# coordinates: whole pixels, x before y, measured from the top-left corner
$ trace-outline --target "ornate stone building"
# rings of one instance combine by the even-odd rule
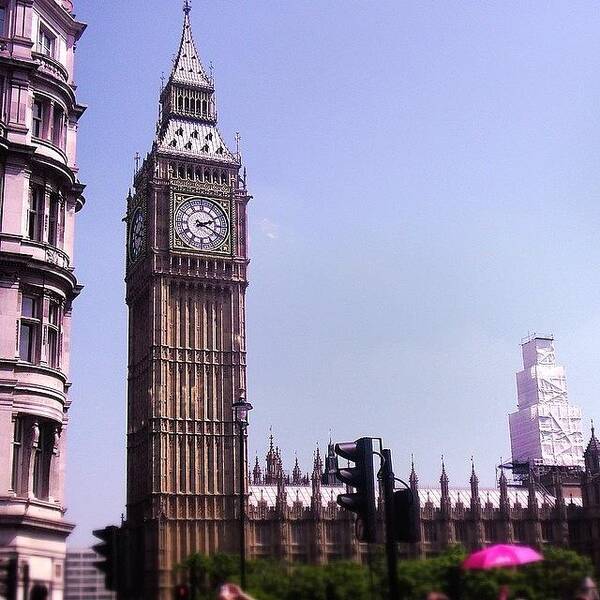
[[[460,544],[470,550],[501,542],[529,544],[538,547],[549,545],[574,548],[590,556],[600,566],[600,532],[598,528],[600,512],[600,443],[594,433],[585,453],[585,471],[579,473],[584,497],[564,493],[571,488],[562,485],[563,472],[555,470],[553,494],[544,486],[533,471],[524,483],[510,484],[504,470],[500,471],[496,487],[482,489],[473,464],[468,487],[453,488],[443,463],[438,487],[420,487],[414,464],[408,481],[417,501],[414,510],[419,540],[415,544],[400,544],[400,557],[424,558],[436,555],[454,544]],[[287,561],[321,563],[341,558],[366,561],[367,547],[355,541],[353,517],[337,505],[336,498],[343,490],[329,474],[336,466],[336,456],[330,443],[325,468],[317,448],[310,477],[302,473],[297,462],[290,475],[283,470],[280,451],[273,446],[272,437],[264,470],[257,459],[250,476],[249,519],[249,551],[255,557],[276,557]],[[380,536],[383,540],[383,510],[379,506]]]
[[[72,305],[81,288],[75,277],[73,262],[75,215],[84,205],[76,160],[77,124],[85,109],[76,101],[74,77],[74,50],[86,26],[76,20],[71,0],[0,0],[0,457],[0,560],[17,559],[19,568],[18,598],[62,600],[66,539],[73,527],[65,518],[65,498],[66,436],[69,406],[69,363]]]
[[[130,592],[143,600],[171,598],[174,566],[194,552],[235,551],[236,530],[237,466],[245,457],[239,455],[232,406],[246,386],[245,303],[247,260],[246,206],[249,200],[239,152],[230,152],[217,126],[217,111],[212,74],[203,67],[191,33],[189,2],[185,1],[183,33],[172,71],[160,96],[160,117],[153,146],[135,177],[135,190],[127,199],[127,251],[126,298],[129,309],[129,366],[127,450],[127,517],[128,555],[137,559],[130,569],[136,584],[143,581],[143,589]]]

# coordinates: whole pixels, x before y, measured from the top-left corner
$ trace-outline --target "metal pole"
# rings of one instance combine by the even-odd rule
[[[383,448],[382,453],[384,459],[382,467],[384,494],[385,522],[386,540],[386,551],[389,585],[389,596],[390,600],[400,600],[398,576],[397,571],[397,547],[395,539],[394,514],[394,475],[392,465],[391,451]]]
[[[240,540],[240,580],[242,589],[246,589],[246,557],[245,534],[245,451],[245,428],[241,421],[239,424],[239,491],[240,513],[240,525],[239,530]]]

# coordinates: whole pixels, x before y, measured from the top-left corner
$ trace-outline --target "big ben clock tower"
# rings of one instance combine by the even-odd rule
[[[132,569],[143,588],[133,596],[150,600],[171,598],[173,567],[194,552],[236,551],[236,477],[240,457],[236,447],[231,405],[245,389],[245,292],[247,285],[246,207],[249,197],[240,173],[240,155],[229,150],[218,131],[213,80],[202,65],[191,32],[189,2],[185,1],[183,34],[173,70],[160,96],[160,115],[155,142],[135,177],[135,191],[127,198],[127,251],[126,298],[129,311],[127,470],[127,516],[126,527],[137,563]]]

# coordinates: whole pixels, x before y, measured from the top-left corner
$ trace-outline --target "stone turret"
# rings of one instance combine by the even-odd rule
[[[279,458],[278,453],[274,446],[274,441],[272,433],[269,439],[269,449],[266,456],[266,466],[265,479],[264,477],[265,484],[272,485],[277,483],[277,478],[279,466]]]
[[[262,483],[262,470],[260,466],[258,456],[256,456],[255,463],[252,474],[252,480],[254,485],[258,485]]]
[[[295,485],[301,485],[303,482],[303,475],[301,470],[299,464],[297,456],[296,455],[294,467],[292,473],[292,484]]]
[[[471,515],[474,525],[474,546],[481,549],[485,544],[482,517],[482,509],[479,491],[479,479],[476,473],[473,458],[472,460],[472,468],[470,480],[471,494],[471,499],[470,503]]]
[[[328,486],[338,485],[338,481],[335,474],[338,468],[338,457],[335,452],[334,445],[330,439],[328,446],[327,455],[325,461],[325,470],[322,477],[322,484]]]
[[[444,544],[449,545],[454,544],[454,529],[451,518],[452,509],[449,488],[449,479],[446,472],[444,460],[442,456],[442,470],[440,478],[440,482],[441,500],[440,509],[442,521],[441,528],[442,540]]]
[[[499,480],[499,486],[500,496],[499,507],[501,518],[503,532],[503,536],[507,543],[513,543],[514,539],[514,529],[511,520],[511,510],[508,492],[508,481],[504,469],[501,469]]]
[[[589,442],[584,454],[585,466],[586,472],[590,474],[596,474],[600,472],[600,441],[596,438],[594,424],[592,421],[591,438]]]
[[[413,517],[415,524],[415,531],[417,539],[416,543],[414,545],[413,556],[416,558],[424,558],[424,551],[422,542],[423,538],[421,512],[421,507],[419,491],[419,479],[415,469],[414,456],[411,456],[411,471],[409,477],[409,483],[413,496]]]
[[[449,479],[445,469],[445,464],[443,456],[442,459],[442,470],[440,478],[440,487],[442,503],[442,510],[449,510],[450,506],[449,483]]]
[[[317,446],[314,458],[313,470],[311,478],[312,490],[312,496],[311,498],[313,511],[320,513],[322,506],[321,481],[323,476],[323,465],[320,453],[319,447]]]

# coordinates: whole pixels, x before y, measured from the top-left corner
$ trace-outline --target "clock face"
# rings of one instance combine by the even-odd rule
[[[138,258],[142,251],[144,239],[144,215],[140,206],[135,210],[131,221],[129,247],[131,259],[134,260]]]
[[[208,251],[220,248],[229,237],[229,223],[225,211],[217,203],[205,198],[190,198],[182,203],[177,209],[174,216],[176,234],[185,244],[196,249]]]

